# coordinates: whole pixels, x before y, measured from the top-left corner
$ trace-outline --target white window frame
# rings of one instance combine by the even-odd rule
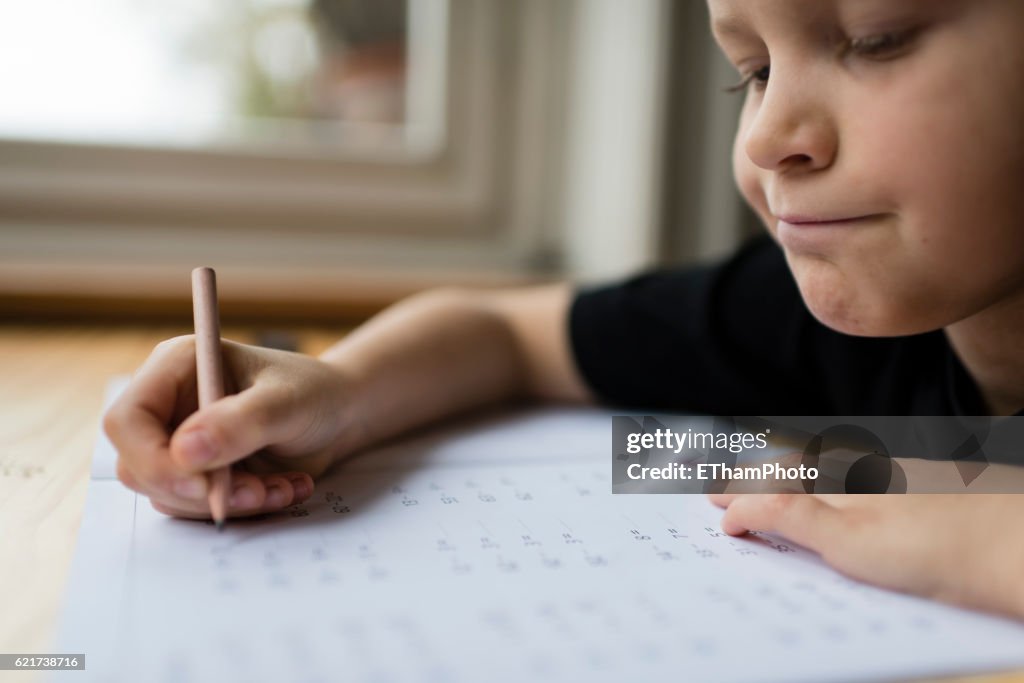
[[[431,282],[506,282],[556,274],[615,274],[607,262],[614,251],[630,269],[655,260],[660,198],[661,89],[663,85],[666,0],[621,3],[617,0],[449,0],[446,143],[439,148],[383,158],[289,157],[250,152],[155,149],[0,140],[0,294],[178,297],[187,286],[187,268],[204,263],[222,271],[222,295],[271,300],[343,300],[347,288],[386,282],[397,295]],[[602,37],[635,46],[641,54],[618,65],[617,95],[590,88],[607,62],[590,60]],[[594,109],[616,103],[640,101],[645,104],[620,123]],[[624,157],[629,164],[609,173],[594,172],[603,164],[620,164]],[[615,178],[628,179],[625,191],[615,195]],[[598,242],[613,245],[614,249],[587,249]]]

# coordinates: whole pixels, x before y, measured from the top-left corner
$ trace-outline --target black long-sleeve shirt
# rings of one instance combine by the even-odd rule
[[[882,338],[855,337],[837,332],[816,321],[804,304],[780,248],[766,236],[753,241],[720,264],[645,274],[618,284],[582,291],[573,301],[569,320],[572,349],[582,376],[596,394],[606,402],[645,409],[730,415],[983,415],[988,414],[976,384],[957,357],[942,330],[910,336]]]

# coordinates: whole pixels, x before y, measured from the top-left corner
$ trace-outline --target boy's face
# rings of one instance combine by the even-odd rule
[[[834,329],[857,335],[903,335],[940,328],[995,305],[1022,305],[1024,293],[1024,1],[1015,0],[709,0],[714,35],[729,59],[750,80],[734,148],[734,173],[741,192],[783,248],[807,305],[817,318]]]

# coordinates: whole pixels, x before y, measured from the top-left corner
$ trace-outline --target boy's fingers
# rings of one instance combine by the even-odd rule
[[[839,510],[829,505],[814,495],[788,494],[770,494],[738,496],[730,502],[721,523],[723,530],[732,535],[739,535],[748,531],[778,532],[794,542],[821,553],[830,541],[843,538],[848,528],[846,516]]]
[[[284,477],[273,475],[263,478],[263,484],[266,492],[262,508],[264,512],[274,511],[291,505],[294,498],[294,491],[291,482]]]
[[[169,424],[177,411],[190,406],[182,406],[182,392],[191,387],[190,373],[194,373],[194,351],[190,339],[176,338],[158,346],[134,376],[132,381],[103,417],[103,428],[119,454],[118,467],[119,477],[129,488],[147,494],[158,488],[162,490],[162,497],[169,495],[177,479],[187,478],[188,472],[175,471],[168,456]],[[193,482],[189,490],[196,495],[196,486]]]
[[[123,458],[118,458],[116,465],[116,476],[127,488],[138,493],[146,493],[141,485],[128,468]]]
[[[208,478],[200,473],[183,472],[172,463],[165,447],[159,447],[147,456],[133,459],[119,457],[117,467],[118,478],[130,489],[160,500],[166,504],[190,508],[197,506],[206,499],[208,488]]]
[[[166,504],[154,498],[150,498],[150,504],[157,511],[170,516],[186,519],[202,519],[206,520],[210,519],[210,514],[208,510],[197,510],[181,508]]]
[[[297,472],[269,475],[262,477],[245,472],[234,472],[232,479],[232,496],[229,507],[229,516],[240,517],[276,512],[290,505],[306,501],[313,493],[313,483],[308,474]],[[201,506],[182,505],[151,497],[151,505],[161,513],[177,517],[192,519],[210,519],[210,512],[207,502],[203,501]]]
[[[242,514],[254,514],[261,511],[265,500],[267,491],[262,478],[256,475],[243,471],[233,470],[231,480],[231,490],[228,497],[228,514],[232,516]]]
[[[707,495],[711,502],[717,506],[724,509],[728,507],[734,499],[741,495],[737,493],[712,493]]]
[[[307,500],[313,495],[314,489],[314,482],[312,477],[308,474],[304,472],[290,472],[279,475],[286,478],[290,483],[293,493],[291,504],[301,503]]]
[[[313,493],[313,483],[308,474],[297,472],[280,473],[261,475],[235,470],[232,476],[232,491],[229,501],[228,513],[233,516],[275,512],[291,505],[308,499]]]
[[[282,392],[257,385],[237,394],[225,397],[195,413],[185,420],[171,438],[170,455],[179,466],[194,471],[211,469],[236,462],[271,444],[284,442],[301,435],[304,428],[302,410],[289,409],[289,399]]]
[[[121,457],[132,461],[133,469],[136,460],[151,459],[160,451],[166,452],[169,439],[168,430],[164,419],[153,406],[144,406],[130,393],[133,387],[129,386],[125,393],[111,407],[103,417],[103,429]],[[173,410],[174,398],[169,398],[166,412]]]
[[[194,341],[191,335],[167,340],[159,344],[134,374],[130,383],[121,396],[117,399],[109,412],[114,414],[115,419],[129,416],[120,414],[121,410],[134,409],[141,411],[165,427],[174,416],[184,389],[194,389],[195,379],[195,354]]]
[[[242,516],[261,513],[266,497],[266,488],[260,477],[243,471],[232,471],[232,489],[229,495],[228,512],[230,516]],[[152,507],[162,513],[178,517],[194,519],[209,519],[211,515],[207,498],[192,504],[167,498],[159,495],[150,495]],[[205,478],[205,474],[195,475]]]
[[[127,488],[161,502],[165,505],[183,510],[187,509],[201,513],[206,506],[205,501],[207,484],[203,475],[190,475],[198,478],[189,480],[192,483],[179,483],[180,479],[172,476],[161,478],[157,478],[160,483],[155,483],[151,480],[142,480],[133,473],[124,458],[118,458],[116,469],[117,477]],[[177,488],[184,490],[186,495],[182,497],[173,491]]]

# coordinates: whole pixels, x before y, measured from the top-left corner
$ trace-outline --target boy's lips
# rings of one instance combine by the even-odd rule
[[[838,225],[851,223],[875,217],[873,215],[850,216],[836,217],[829,217],[809,215],[791,214],[786,214],[777,216],[778,221],[794,227],[809,227],[831,225]]]
[[[854,229],[862,226],[874,219],[880,218],[880,214],[856,215],[852,216],[789,214],[777,215],[776,231],[779,242],[786,248],[795,252],[821,252],[835,246],[835,241],[860,231]]]

